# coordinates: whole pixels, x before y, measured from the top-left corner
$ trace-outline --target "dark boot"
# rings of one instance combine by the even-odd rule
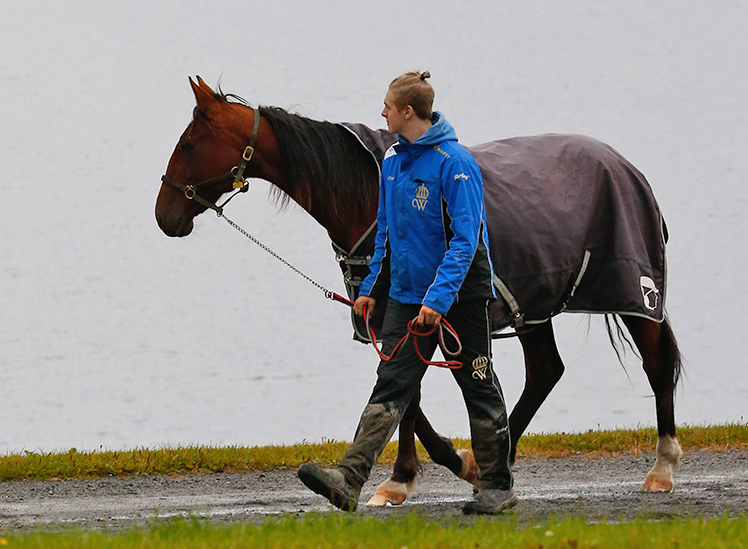
[[[498,514],[507,509],[511,509],[518,503],[518,499],[512,488],[506,490],[487,488],[481,488],[474,500],[465,504],[463,508],[463,513],[468,514],[474,514],[489,515]]]
[[[360,490],[356,490],[347,483],[342,472],[337,469],[326,469],[320,468],[311,463],[303,463],[298,470],[298,475],[301,481],[309,488],[318,494],[329,499],[333,505],[347,512],[352,512],[356,510]]]

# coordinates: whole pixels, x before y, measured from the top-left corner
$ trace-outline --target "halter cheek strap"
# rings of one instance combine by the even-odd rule
[[[254,116],[254,120],[252,133],[249,142],[242,155],[242,158],[238,166],[234,167],[231,171],[234,176],[233,188],[238,189],[244,192],[248,186],[243,175],[246,168],[254,153],[254,146],[257,136],[259,128],[260,113],[258,107],[253,107]]]

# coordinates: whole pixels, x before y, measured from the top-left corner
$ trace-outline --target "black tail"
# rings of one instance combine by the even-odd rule
[[[634,354],[636,356],[641,360],[641,357],[621,326],[619,316],[605,314],[605,324],[611,345],[616,353],[619,362],[625,371],[625,365],[623,359],[625,357],[626,351],[624,344],[625,343]],[[613,326],[615,326],[616,334],[613,333]]]
[[[683,363],[682,356],[679,350],[678,345],[666,315],[661,325],[661,350],[663,361],[667,364],[672,364],[673,370],[673,387],[676,387],[680,378],[683,368]]]
[[[683,368],[683,360],[667,316],[666,315],[661,324],[661,347],[660,351],[662,360],[664,365],[672,365],[673,377],[673,387],[677,387]],[[628,346],[635,355],[641,360],[641,357],[621,326],[619,316],[617,315],[605,315],[605,323],[609,339],[621,365],[625,367],[623,360],[626,351],[625,346]],[[611,316],[613,320],[611,323]]]

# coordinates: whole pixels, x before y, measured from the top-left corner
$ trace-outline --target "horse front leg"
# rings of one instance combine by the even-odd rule
[[[682,359],[674,335],[667,319],[660,323],[638,317],[621,315],[622,319],[633,339],[643,360],[643,366],[655,395],[658,430],[658,439],[656,447],[656,461],[640,489],[644,492],[670,492],[673,487],[673,470],[677,467],[682,456],[682,451],[676,436],[674,413],[674,392],[682,369]]]
[[[526,379],[523,391],[509,418],[511,447],[509,456],[511,463],[515,463],[517,443],[539,408],[563,374],[565,368],[557,348],[551,322],[550,320],[545,323],[537,326],[530,331],[519,336],[525,359]]]
[[[392,475],[389,479],[379,485],[376,492],[367,503],[368,506],[400,505],[415,492],[417,485],[416,477],[421,468],[417,455],[415,443],[415,428],[416,418],[420,410],[420,389],[413,397],[400,422],[399,431],[398,452]]]
[[[471,450],[464,449],[456,450],[449,439],[441,436],[435,431],[420,408],[420,391],[414,398],[406,411],[400,424],[399,433],[398,453],[392,476],[379,486],[375,494],[366,504],[370,506],[399,505],[414,493],[417,485],[416,477],[421,468],[417,456],[414,434],[418,436],[431,459],[437,464],[445,466],[457,476],[478,487],[480,472]]]

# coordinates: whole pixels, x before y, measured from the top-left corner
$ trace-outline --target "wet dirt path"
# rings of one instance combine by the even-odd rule
[[[63,524],[114,528],[177,516],[199,516],[218,521],[258,521],[270,515],[289,513],[302,515],[310,511],[329,512],[332,507],[301,484],[293,470],[232,474],[198,475],[178,477],[142,477],[60,481],[29,481],[0,483],[0,528],[24,528],[41,525]],[[653,455],[592,459],[575,458],[523,460],[515,467],[515,488],[520,500],[516,510],[519,520],[530,522],[552,515],[582,515],[591,519],[618,519],[644,515],[656,517],[718,516],[724,513],[741,514],[748,512],[748,450],[733,449],[725,452],[691,452],[686,454],[676,475],[676,487],[670,494],[646,494],[637,491],[654,459]],[[389,468],[376,467],[362,494],[358,514],[381,517],[396,516],[416,511],[432,517],[460,516],[463,503],[472,497],[472,487],[440,466],[426,465],[417,493],[401,507],[368,508],[364,504],[389,472]]]

